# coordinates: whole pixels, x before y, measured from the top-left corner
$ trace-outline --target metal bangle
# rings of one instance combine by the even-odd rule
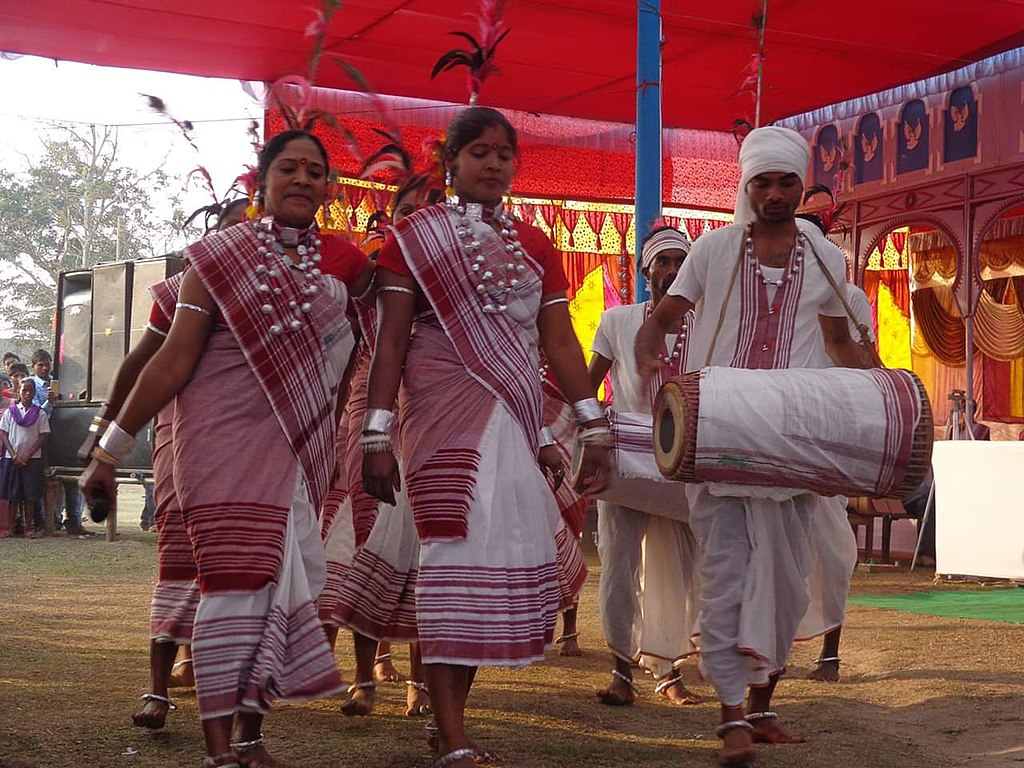
[[[384,409],[368,408],[365,413],[362,426],[362,431],[364,434],[371,433],[378,433],[389,434],[397,416],[393,411]]]
[[[175,305],[176,308],[186,309],[192,311],[208,316],[212,313],[206,308],[196,305],[184,302],[177,302]]]
[[[105,464],[115,468],[119,466],[120,462],[117,458],[108,452],[97,446],[92,449],[91,458],[103,464]]]
[[[541,309],[561,303],[569,304],[568,298],[564,297],[559,297],[540,303],[540,309]]]
[[[168,337],[168,332],[161,329],[157,327],[151,322],[147,324],[146,329],[162,337]]]
[[[539,431],[539,447],[542,448],[554,445],[556,445],[557,442],[550,427],[544,426]]]
[[[112,456],[120,463],[130,452],[135,445],[136,441],[134,437],[121,428],[116,422],[111,422],[101,438],[98,447],[107,452]]]
[[[109,420],[97,415],[93,417],[92,421],[88,429],[88,433],[94,433],[105,432],[111,423]]]
[[[599,426],[586,429],[581,429],[577,435],[577,439],[581,444],[602,447],[611,447],[613,444],[613,436],[611,430],[607,427]]]
[[[582,400],[576,401],[573,406],[577,422],[582,423],[604,418],[605,414],[602,406],[596,398],[588,398]]]
[[[376,290],[378,294],[388,292],[392,292],[410,295],[410,296],[414,296],[415,294],[414,290],[401,286],[384,285],[386,286],[378,286]]]
[[[374,433],[360,438],[359,445],[364,454],[388,453],[392,453],[393,449],[389,435],[385,434],[378,434]]]

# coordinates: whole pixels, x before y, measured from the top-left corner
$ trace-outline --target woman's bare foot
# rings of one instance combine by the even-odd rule
[[[565,657],[579,657],[583,655],[580,647],[578,643],[578,632],[564,635],[555,640],[556,644],[560,645],[559,655]]]
[[[681,677],[678,675],[663,681],[656,686],[656,693],[665,698],[674,704],[680,706],[701,704],[705,701],[701,696],[689,690],[684,684]]]
[[[636,699],[636,692],[635,688],[630,680],[620,673],[613,671],[613,678],[611,683],[607,688],[596,691],[596,694],[601,703],[612,706],[625,706],[632,705]]]
[[[375,701],[375,683],[357,683],[349,688],[350,698],[341,704],[341,712],[347,716],[367,716],[372,714]]]
[[[168,681],[168,687],[172,688],[195,687],[195,680],[193,672],[192,659],[188,658],[174,663],[172,667],[172,672]]]
[[[807,679],[823,682],[838,682],[840,678],[839,671],[839,658],[816,661],[816,668],[807,675]]]
[[[410,717],[429,716],[432,712],[430,698],[426,688],[425,684],[412,681],[407,681],[407,704],[406,715]]]
[[[784,744],[804,743],[807,739],[802,735],[790,731],[782,727],[774,714],[759,717],[757,712],[747,716],[753,727],[753,743]]]
[[[378,655],[374,660],[373,674],[375,682],[379,683],[396,682],[400,680],[400,675],[393,665],[391,659],[391,653]]]
[[[133,724],[138,727],[142,727],[152,730],[158,730],[164,727],[168,713],[173,706],[167,698],[158,696],[154,694],[147,694],[142,697],[144,702],[140,710],[132,716]]]
[[[239,764],[245,768],[288,768],[287,764],[283,763],[279,761],[269,754],[264,743],[261,742],[249,748],[241,749],[235,749],[235,753]],[[232,745],[234,749],[236,745]]]

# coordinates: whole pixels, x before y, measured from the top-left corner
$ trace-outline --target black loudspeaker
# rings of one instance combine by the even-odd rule
[[[92,273],[88,271],[66,273],[61,276],[56,323],[55,363],[52,376],[60,381],[62,395],[65,399],[74,400],[86,398],[90,389],[91,353],[92,293]]]
[[[132,261],[97,265],[93,269],[93,321],[92,325],[91,400],[102,401],[107,398],[115,374],[128,351],[130,296],[134,265]]]
[[[184,267],[184,261],[174,253],[154,259],[139,260],[134,263],[131,300],[129,349],[133,348],[141,338],[149,321],[152,304],[152,300],[149,291],[150,287],[181,271]]]

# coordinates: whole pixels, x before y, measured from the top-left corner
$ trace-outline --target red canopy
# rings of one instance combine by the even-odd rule
[[[823,3],[818,0],[769,0],[763,120],[768,121],[946,71],[1024,43],[1024,5],[1006,0],[864,0],[858,3]],[[303,69],[310,45],[303,32],[312,18],[315,1],[255,0],[239,3],[198,0],[3,0],[0,4],[0,50],[108,65],[267,81]],[[482,102],[511,109],[633,123],[635,111],[636,3],[628,0],[509,0],[506,19],[512,31],[498,53],[502,74],[485,85]],[[761,3],[755,0],[719,0],[699,3],[664,0],[664,125],[727,131],[735,118],[751,115],[751,97],[738,91],[757,46],[751,17]],[[477,0],[346,0],[331,27],[326,47],[360,69],[378,92],[459,102],[467,98],[462,74],[446,74],[431,82],[428,75],[439,54],[460,42],[446,33],[452,30],[474,31],[474,22],[463,14],[477,10]],[[351,88],[352,84],[340,67],[325,61],[317,78],[319,86]]]

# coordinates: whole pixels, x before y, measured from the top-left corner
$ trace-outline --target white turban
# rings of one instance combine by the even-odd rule
[[[798,133],[785,127],[768,126],[752,130],[743,140],[739,154],[741,176],[735,212],[735,223],[745,226],[754,221],[755,217],[747,192],[747,186],[752,179],[763,173],[793,173],[799,176],[801,183],[805,183],[810,157],[810,148],[807,141]]]
[[[643,246],[641,254],[641,269],[649,269],[658,255],[668,250],[682,250],[684,254],[690,251],[690,243],[680,231],[673,228],[667,228],[656,232],[647,239]]]

